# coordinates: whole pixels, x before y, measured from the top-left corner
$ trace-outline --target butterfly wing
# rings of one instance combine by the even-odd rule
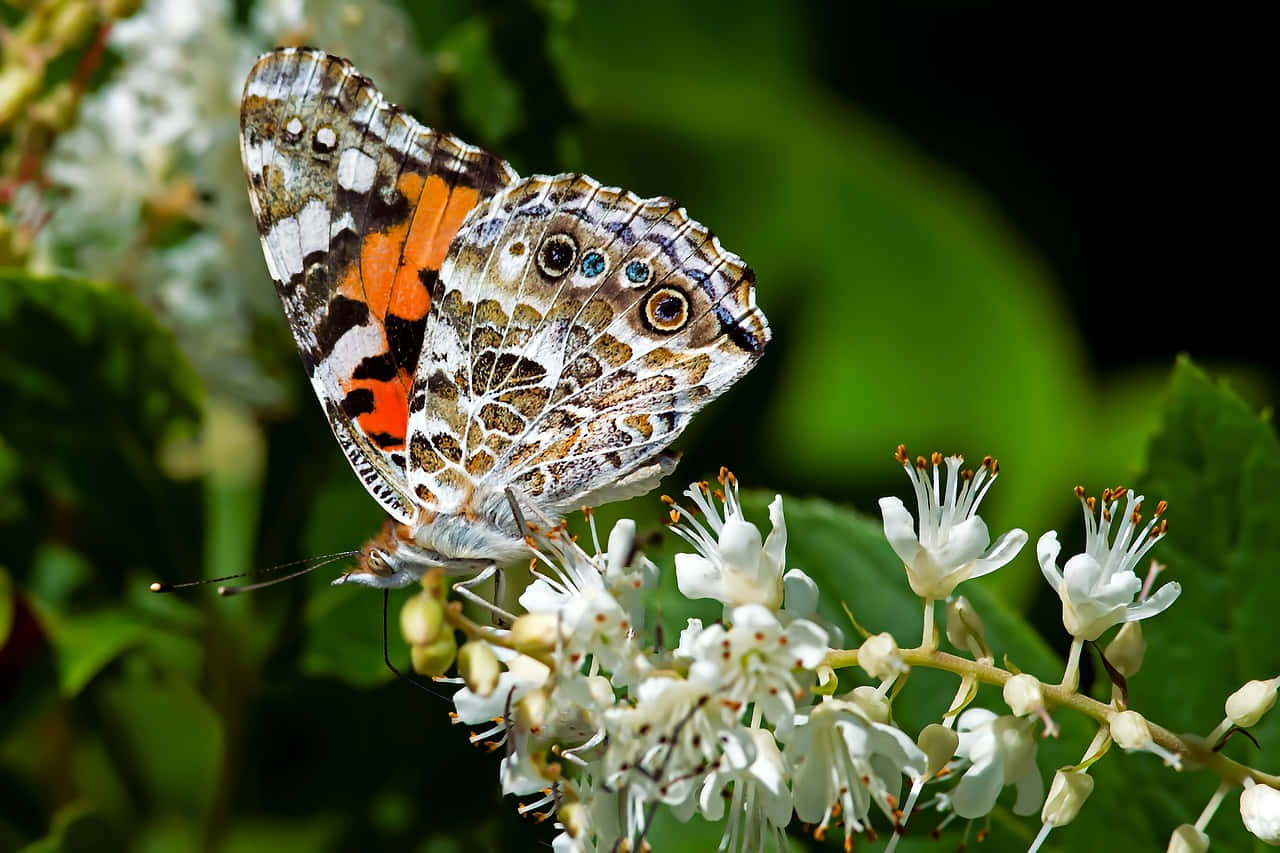
[[[398,520],[408,522],[415,512],[404,467],[409,397],[427,326],[433,288],[450,242],[468,211],[518,177],[508,164],[493,155],[423,126],[387,100],[345,60],[312,50],[287,48],[264,55],[251,70],[245,86],[241,114],[241,151],[266,259],[310,380],[348,460],[369,492]]]
[[[579,175],[534,176],[506,188],[473,214],[460,230],[441,270],[442,291],[428,335],[428,351],[415,378],[410,415],[409,479],[420,499],[445,512],[465,512],[479,491],[486,496],[511,484],[547,510],[559,513],[584,502],[646,492],[674,463],[665,451],[695,413],[751,368],[769,341],[768,323],[754,302],[754,275],[737,256],[723,250],[714,236],[669,199],[643,199]]]

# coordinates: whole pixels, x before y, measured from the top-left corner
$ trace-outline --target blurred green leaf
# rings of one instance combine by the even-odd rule
[[[56,812],[49,835],[23,848],[21,853],[93,853],[118,846],[120,840],[109,823],[103,820],[91,803],[79,801],[64,806]]]
[[[61,614],[49,608],[38,608],[54,649],[61,693],[66,698],[75,697],[109,663],[128,649],[140,643],[146,637],[148,629],[122,610],[107,609],[75,615]]]
[[[301,820],[255,820],[243,821],[231,828],[220,849],[224,853],[257,853],[261,851],[272,851],[276,853],[309,853],[316,850],[335,849],[342,830],[342,822],[330,814]]]
[[[518,91],[505,76],[494,55],[489,24],[482,17],[472,17],[461,23],[436,44],[436,61],[441,70],[455,78],[461,117],[490,144],[500,141],[520,126],[523,120]]]
[[[224,734],[222,721],[204,699],[189,686],[177,680],[155,677],[137,667],[101,686],[96,695],[101,714],[111,730],[117,757],[146,809],[152,813],[174,812],[201,821],[212,807],[224,761]]]
[[[13,583],[8,571],[0,565],[0,650],[4,647],[13,625],[14,609]]]

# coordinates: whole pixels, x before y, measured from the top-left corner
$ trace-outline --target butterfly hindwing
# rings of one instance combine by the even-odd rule
[[[241,150],[267,262],[309,377],[345,454],[365,486],[394,518],[408,522],[416,513],[405,471],[409,397],[430,320],[431,298],[448,248],[463,219],[475,206],[517,179],[514,170],[500,158],[423,126],[388,101],[346,61],[314,50],[286,48],[262,56],[248,77],[241,106]]]
[[[767,322],[754,303],[754,276],[738,257],[723,250],[714,236],[668,199],[642,199],[580,175],[536,176],[510,186],[479,208],[461,229],[441,270],[441,292],[412,394],[408,477],[418,497],[445,512],[464,512],[479,492],[482,500],[510,485],[555,514],[585,502],[643,492],[674,464],[665,450],[695,413],[755,364],[770,337]]]

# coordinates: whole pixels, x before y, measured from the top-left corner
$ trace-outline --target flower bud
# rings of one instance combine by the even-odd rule
[[[988,654],[985,639],[985,627],[983,621],[966,597],[958,596],[948,601],[946,608],[946,634],[949,642],[957,648],[968,652],[976,657],[982,657]]]
[[[1022,716],[1037,712],[1044,708],[1044,700],[1040,682],[1033,675],[1023,673],[1014,676],[1007,680],[1003,689],[1003,696],[1006,703],[1015,715]]]
[[[876,688],[864,685],[855,688],[845,697],[867,716],[872,722],[887,724],[890,718],[890,707],[887,699],[880,695]]]
[[[42,75],[23,64],[14,62],[0,65],[0,127],[6,126],[16,118],[27,104],[38,92],[42,83]]]
[[[471,641],[464,644],[459,650],[457,657],[458,675],[462,677],[471,691],[479,696],[487,697],[496,689],[501,667],[492,649],[487,643],[480,641]]]
[[[1175,829],[1171,836],[1166,853],[1206,853],[1209,847],[1209,837],[1202,831],[1191,824],[1182,824]]]
[[[517,702],[514,712],[514,723],[519,728],[537,734],[545,724],[552,711],[549,691],[545,688],[538,688],[527,693]]]
[[[1228,698],[1225,704],[1226,714],[1236,726],[1246,728],[1255,725],[1276,703],[1276,687],[1280,679],[1272,679],[1267,681],[1252,680],[1241,687]]]
[[[424,591],[409,598],[404,604],[400,613],[400,625],[402,634],[407,643],[412,646],[425,646],[435,642],[440,633],[444,618],[444,611],[440,602]]]
[[[858,649],[858,665],[876,679],[887,679],[901,673],[906,668],[900,657],[900,650],[894,638],[889,633],[881,633],[867,638]]]
[[[50,42],[61,51],[69,50],[78,46],[83,42],[97,22],[97,16],[92,4],[81,2],[63,3],[56,9],[49,24],[48,34]]]
[[[925,727],[918,736],[917,744],[927,757],[927,777],[932,778],[936,776],[955,754],[959,739],[957,733],[951,729],[941,724],[934,723]]]
[[[451,629],[441,632],[435,641],[429,644],[410,646],[412,669],[418,674],[430,676],[438,676],[444,674],[454,662],[457,650],[457,644]]]
[[[1136,675],[1142,664],[1146,649],[1146,644],[1139,621],[1133,621],[1124,624],[1104,650],[1104,654],[1108,662],[1127,679]]]
[[[589,830],[589,817],[588,810],[582,802],[570,802],[560,807],[556,814],[557,820],[563,825],[565,833],[571,838],[576,839],[584,838]]]
[[[1109,718],[1109,726],[1112,739],[1122,748],[1128,750],[1142,750],[1147,748],[1152,742],[1151,732],[1147,722],[1143,716],[1134,710],[1127,710],[1122,712],[1111,714]]]
[[[535,612],[519,616],[512,625],[510,637],[513,648],[522,653],[531,655],[548,654],[557,648],[560,615],[553,612]]]
[[[1244,783],[1245,789],[1240,796],[1240,809],[1242,821],[1249,832],[1259,839],[1271,846],[1280,846],[1280,790],[1246,779]]]
[[[1055,775],[1041,813],[1042,823],[1055,827],[1063,826],[1073,821],[1094,789],[1094,781],[1088,773],[1081,770],[1059,769]]]

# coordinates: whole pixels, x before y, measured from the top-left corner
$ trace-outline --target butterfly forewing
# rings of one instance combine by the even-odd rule
[[[475,206],[517,179],[514,170],[499,158],[423,126],[388,101],[346,61],[317,51],[289,48],[264,55],[249,74],[242,102],[242,154],[267,262],[306,369],[343,450],[365,486],[393,517],[406,522],[415,517],[417,506],[405,474],[409,396],[429,324],[432,293],[449,246],[464,218]]]

